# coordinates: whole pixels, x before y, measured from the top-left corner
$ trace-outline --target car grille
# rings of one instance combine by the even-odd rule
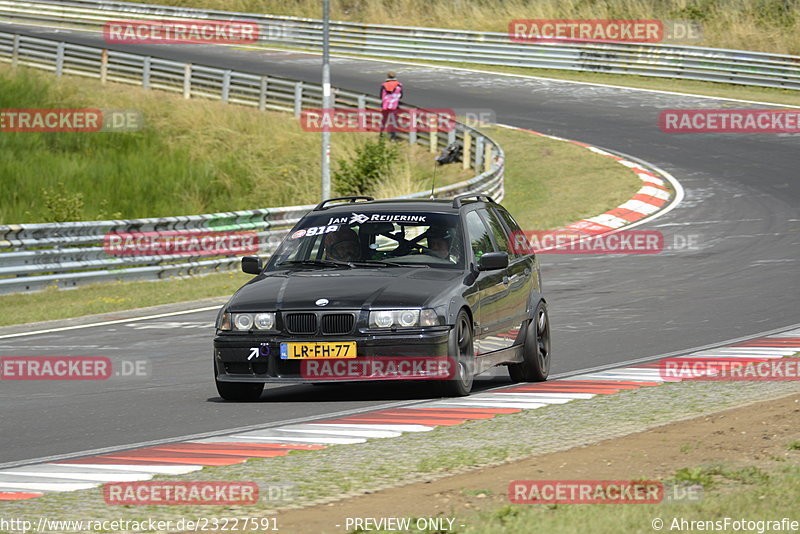
[[[353,327],[354,321],[354,316],[351,314],[327,314],[322,317],[322,333],[329,335],[342,335],[350,333]]]
[[[344,335],[350,333],[353,329],[355,321],[355,316],[351,313],[329,313],[321,315],[320,319],[321,331],[322,335]],[[316,334],[318,330],[318,318],[316,313],[305,312],[307,313],[289,313],[285,315],[285,328],[288,333],[304,335]]]
[[[317,321],[315,313],[290,313],[285,316],[285,327],[288,332],[294,334],[312,334],[316,333],[317,327]]]

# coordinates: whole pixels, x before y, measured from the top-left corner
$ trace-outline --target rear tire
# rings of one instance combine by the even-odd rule
[[[534,382],[545,381],[549,374],[551,356],[550,329],[548,312],[545,304],[542,300],[537,306],[533,318],[528,324],[523,349],[523,362],[509,365],[508,370],[512,380],[516,382]]]
[[[234,382],[225,382],[217,380],[217,366],[215,360],[214,365],[214,377],[217,390],[219,394],[224,400],[231,401],[257,401],[260,397],[264,388],[264,383]]]
[[[469,395],[473,385],[474,379],[475,358],[471,323],[469,315],[462,309],[458,315],[448,343],[450,363],[453,368],[453,375],[450,379],[439,381],[438,385],[442,395],[456,397]]]

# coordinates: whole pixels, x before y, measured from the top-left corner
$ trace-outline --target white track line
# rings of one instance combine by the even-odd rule
[[[196,308],[188,310],[164,313],[124,319],[105,321],[80,325],[76,325],[19,333],[0,335],[0,339],[14,338],[19,337],[52,333],[78,329],[109,325],[122,323],[148,320],[178,315],[194,313],[215,310],[219,310],[222,305],[208,307]],[[124,313],[124,309],[123,310],[115,313]]]

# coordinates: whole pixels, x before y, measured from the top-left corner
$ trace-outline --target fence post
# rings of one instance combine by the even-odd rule
[[[260,81],[259,104],[259,111],[265,111],[266,107],[267,94],[268,88],[268,76],[262,76]]]
[[[416,122],[417,116],[417,110],[410,110],[410,119],[409,121],[410,125],[408,135],[408,141],[410,145],[417,143],[417,126]]]
[[[451,128],[448,132],[448,137],[447,141],[448,145],[450,145],[456,142],[457,138],[457,133],[455,124],[454,123],[452,130]]]
[[[357,106],[359,110],[363,110],[366,109],[366,95],[362,94],[359,94],[357,98]]]
[[[229,99],[230,88],[231,78],[231,70],[226,70],[223,75],[222,87],[221,100],[224,103],[228,103]]]
[[[476,136],[475,159],[475,169],[477,173],[481,168],[483,164],[484,152],[484,144],[485,140],[483,136]]]
[[[463,135],[463,157],[462,168],[465,170],[469,169],[471,165],[471,152],[472,138],[470,132],[465,128]]]
[[[488,171],[491,169],[493,161],[493,147],[490,143],[486,143],[485,147],[485,151],[483,160],[484,164],[484,172]]]
[[[56,63],[55,68],[55,72],[56,76],[60,77],[63,73],[64,54],[65,44],[64,42],[59,42],[57,46]]]
[[[191,62],[184,65],[183,96],[184,99],[191,99],[191,88],[192,66]]]
[[[302,100],[303,86],[302,82],[298,82],[295,84],[294,99],[294,117],[300,117],[302,106]]]
[[[103,49],[101,52],[100,77],[101,84],[105,84],[107,82],[108,64],[108,49]]]
[[[12,54],[11,63],[12,67],[18,67],[19,56],[20,36],[16,33],[13,38]]]
[[[150,80],[151,62],[151,58],[152,57],[148,56],[144,58],[142,77],[142,87],[146,90],[150,90]]]
[[[438,114],[434,116],[434,120],[430,123],[431,125],[429,136],[430,140],[429,145],[429,150],[431,154],[436,154],[438,147],[438,120],[440,116]]]

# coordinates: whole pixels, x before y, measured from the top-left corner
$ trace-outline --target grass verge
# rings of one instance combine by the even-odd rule
[[[195,278],[178,278],[166,280],[131,282],[114,282],[88,285],[66,290],[53,288],[38,292],[13,294],[0,296],[0,308],[10,311],[0,315],[0,326],[5,326],[111,312],[226,295],[230,295],[253,276],[236,271],[224,273],[217,273]]]
[[[298,120],[283,112],[256,112],[246,107],[205,100],[185,100],[179,95],[116,84],[101,85],[95,80],[73,77],[56,78],[40,71],[0,66],[0,108],[72,108],[133,109],[143,112],[144,130],[130,133],[50,133],[5,132],[0,135],[0,171],[4,194],[0,210],[0,224],[52,221],[150,217],[206,213],[310,203],[319,200],[320,134],[301,130]],[[403,144],[389,184],[375,184],[378,189],[392,188],[407,194],[427,187],[434,159],[424,147]],[[338,133],[333,136],[332,157],[334,171],[339,159],[350,159],[356,148],[376,135],[360,133]],[[472,173],[450,165],[436,179],[443,184],[470,178]]]
[[[481,128],[499,142],[506,152],[506,197],[503,204],[509,208],[524,229],[542,229],[551,228],[603,212],[620,204],[632,196],[642,183],[627,168],[578,146],[528,133],[497,127]],[[0,308],[12,310],[16,313],[0,315],[0,326],[73,317],[230,294],[250,277],[239,272],[211,275],[190,279],[88,285],[65,291],[53,289],[38,293],[6,295],[0,296]],[[392,185],[385,185],[385,193],[398,193],[388,190]],[[443,167],[460,167],[455,164]],[[440,175],[437,170],[437,185]]]
[[[705,491],[702,501],[696,504],[616,505],[508,505],[474,517],[467,528],[457,530],[458,534],[476,534],[502,532],[509,534],[528,533],[533,523],[539,531],[567,534],[582,534],[586,532],[586,524],[592,524],[591,532],[601,534],[627,532],[686,531],[727,530],[713,525],[723,525],[725,521],[753,521],[754,527],[743,529],[753,531],[765,531],[765,521],[778,521],[790,515],[800,497],[800,486],[796,483],[800,475],[800,466],[793,465],[781,468],[769,474],[757,469],[734,471],[699,468],[691,469],[717,475],[726,482],[725,488],[718,491]],[[681,480],[680,473],[676,473],[676,479]]]

